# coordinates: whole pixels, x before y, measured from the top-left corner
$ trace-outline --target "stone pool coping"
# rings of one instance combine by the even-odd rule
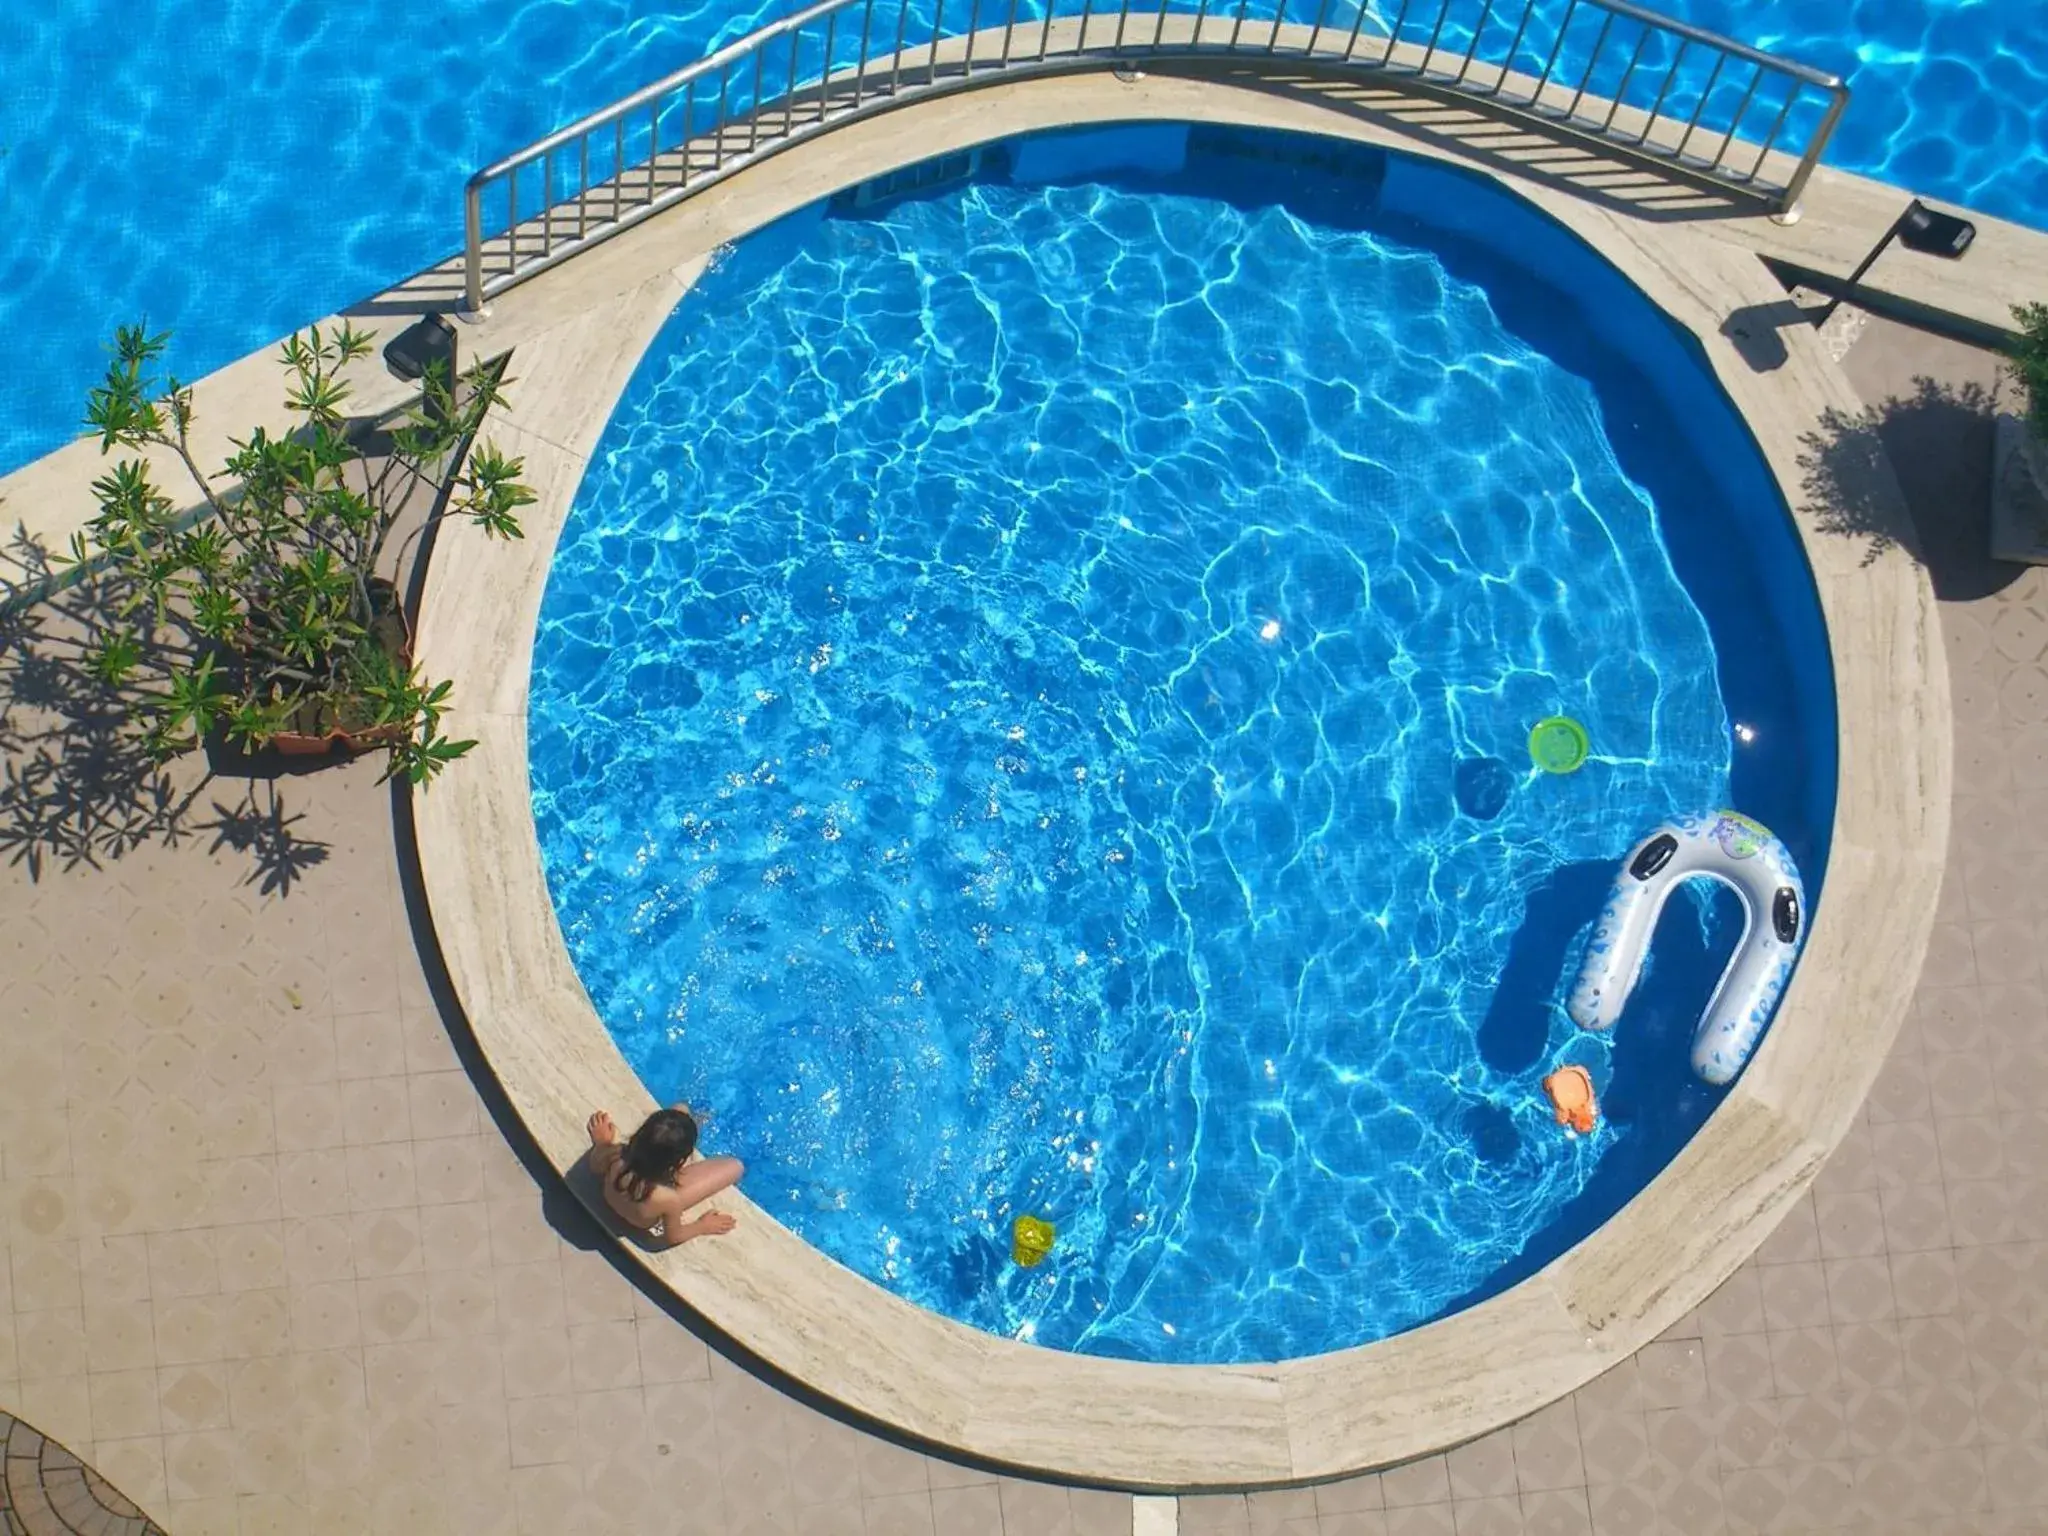
[[[1693,1309],[1761,1242],[1849,1127],[1899,1027],[1933,922],[1948,834],[1950,717],[1947,675],[1929,580],[1910,554],[1910,522],[1881,453],[1865,466],[1866,512],[1904,541],[1872,555],[1870,541],[1827,532],[1829,514],[1806,494],[1803,439],[1862,407],[1806,326],[1783,332],[1783,359],[1759,373],[1721,332],[1729,315],[1784,304],[1784,293],[1751,251],[1692,224],[1645,219],[1536,182],[1502,178],[1584,237],[1697,336],[1784,488],[1812,562],[1835,661],[1842,766],[1828,880],[1802,965],[1758,1058],[1690,1145],[1620,1213],[1532,1278],[1454,1317],[1371,1345],[1267,1366],[1166,1366],[1064,1354],[989,1336],[908,1304],[816,1251],[738,1194],[718,1201],[742,1217],[735,1235],[655,1255],[621,1238],[638,1263],[714,1326],[809,1389],[918,1440],[1023,1470],[1141,1489],[1191,1490],[1299,1483],[1394,1463],[1467,1439],[1536,1410],[1636,1351]],[[493,544],[468,527],[445,528],[429,565],[417,649],[428,671],[457,680],[451,729],[480,746],[414,807],[421,873],[448,970],[482,1049],[528,1129],[559,1169],[583,1155],[585,1115],[603,1105],[629,1124],[654,1106],[582,993],[548,898],[531,813],[526,750],[527,686],[535,623],[556,540],[609,414],[650,340],[717,246],[833,190],[946,150],[1054,124],[1156,117],[1306,129],[1456,159],[1331,104],[1184,77],[1080,77],[994,85],[850,126],[755,168],[507,297],[560,316],[530,330],[513,357],[512,405],[486,434],[525,460],[538,500],[522,544]]]

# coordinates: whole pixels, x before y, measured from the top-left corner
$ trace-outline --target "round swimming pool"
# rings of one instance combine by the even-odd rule
[[[1612,1035],[1576,1030],[1562,1002],[1621,853],[1664,818],[1729,803],[1772,826],[1820,893],[1834,793],[1832,685],[1813,586],[1780,496],[1740,423],[1682,335],[1584,245],[1489,182],[1372,149],[1242,129],[1151,125],[1031,136],[860,189],[748,238],[694,287],[643,362],[592,463],[556,557],[537,636],[529,718],[533,799],[552,896],[586,990],[650,1090],[712,1111],[706,1143],[749,1160],[748,1193],[819,1248],[915,1301],[982,1328],[1060,1348],[1182,1363],[1284,1359],[1379,1339],[1502,1289],[1593,1228],[1667,1163],[1720,1097],[1688,1074],[1685,1047],[1741,923],[1731,906],[1680,902],[1657,932],[1650,974]],[[1606,1112],[1589,1137],[1561,1133],[1538,1083],[1565,1062],[1589,1068]],[[1562,777],[1531,765],[1530,725],[1560,713],[1584,724],[1591,759]],[[1045,1264],[1011,1263],[1010,1224],[1028,1213],[1058,1229]]]

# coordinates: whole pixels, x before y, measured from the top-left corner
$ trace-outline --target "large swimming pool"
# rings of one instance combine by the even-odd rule
[[[628,0],[163,0],[141,7],[106,0],[53,0],[1,7],[0,213],[10,234],[0,258],[0,333],[8,338],[9,364],[0,370],[0,473],[60,444],[73,432],[114,325],[138,318],[175,332],[174,369],[193,377],[434,263],[460,243],[460,186],[476,167],[693,59],[712,45],[795,6],[774,0],[683,0],[658,7]],[[1845,7],[1830,0],[1669,0],[1672,13],[1849,76],[1857,94],[1831,154],[1835,163],[1983,210],[2048,228],[2048,0],[1876,0]]]
[[[1657,937],[1652,974],[1614,1036],[1577,1031],[1561,1006],[1586,930],[1629,843],[1664,817],[1730,802],[1775,826],[1819,889],[1833,804],[1833,693],[1812,585],[1777,491],[1695,350],[1604,262],[1487,181],[1378,152],[1274,134],[1168,125],[1047,135],[989,149],[954,185],[914,200],[813,208],[745,241],[688,295],[641,365],[597,452],[556,556],[537,636],[529,730],[534,803],[552,895],[586,990],[652,1092],[712,1109],[709,1144],[749,1160],[748,1193],[826,1252],[915,1301],[982,1328],[1056,1347],[1162,1361],[1281,1359],[1382,1338],[1503,1287],[1591,1229],[1663,1166],[1719,1099],[1686,1073],[1686,1042],[1736,933],[1731,911],[1683,901]],[[1592,1137],[1561,1135],[1538,1084],[1561,1061],[1590,1067],[1608,1112]],[[1587,725],[1594,760],[1567,778],[1534,772],[1525,742],[1532,721],[1565,712]],[[1009,1224],[1027,1212],[1057,1223],[1055,1255],[1035,1270],[1008,1261]]]

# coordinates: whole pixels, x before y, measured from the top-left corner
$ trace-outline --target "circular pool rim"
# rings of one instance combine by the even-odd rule
[[[1783,364],[1754,373],[1720,331],[1729,314],[1782,302],[1782,291],[1753,255],[1694,227],[1621,216],[1542,183],[1498,177],[1584,239],[1697,338],[1783,490],[1806,548],[1833,651],[1840,765],[1827,891],[1801,967],[1755,1062],[1686,1148],[1619,1213],[1530,1279],[1439,1322],[1366,1345],[1267,1365],[1160,1365],[1053,1351],[988,1335],[902,1300],[816,1251],[740,1196],[737,1234],[656,1254],[613,1232],[656,1281],[750,1354],[853,1412],[934,1447],[1046,1475],[1133,1488],[1187,1490],[1288,1485],[1384,1466],[1477,1436],[1559,1398],[1676,1324],[1746,1258],[1809,1185],[1854,1118],[1900,1025],[1932,926],[1947,840],[1950,722],[1947,677],[1929,580],[1904,548],[1866,562],[1866,545],[1821,532],[1823,513],[1803,495],[1802,438],[1860,403],[1808,334],[1789,334]],[[1224,122],[1331,134],[1466,164],[1371,118],[1316,101],[1189,78],[1153,77],[1133,86],[1093,75],[990,86],[847,127],[782,155],[499,302],[542,306],[564,322],[513,357],[512,410],[487,436],[525,458],[538,495],[523,546],[494,545],[464,526],[444,529],[429,568],[417,651],[427,669],[457,682],[450,729],[480,747],[413,807],[421,877],[451,979],[485,1056],[532,1135],[582,1195],[583,1116],[601,1104],[630,1119],[654,1106],[581,991],[546,889],[528,793],[525,716],[534,628],[553,552],[590,454],[628,377],[681,294],[716,247],[836,190],[936,153],[1035,129],[1146,118]],[[1870,493],[1911,540],[1894,481],[1880,464]]]

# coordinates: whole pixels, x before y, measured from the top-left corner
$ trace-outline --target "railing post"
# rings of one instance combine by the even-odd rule
[[[714,173],[723,167],[725,155],[725,127],[728,120],[728,92],[730,81],[731,66],[729,62],[721,68],[719,96],[714,115],[713,130],[714,141],[713,152],[714,161],[713,168]]]
[[[482,259],[481,204],[481,189],[476,178],[472,178],[465,188],[465,310],[471,314],[482,315],[484,305]]]
[[[1785,225],[1795,224],[1800,216],[1799,200],[1825,146],[1837,125],[1849,99],[1849,88],[1845,85],[1837,85],[1821,124],[1809,140],[1807,148],[1794,173],[1780,197],[1778,210],[1773,215],[1776,222]]]
[[[577,237],[580,242],[587,234],[587,208],[589,184],[589,140],[586,134],[579,137],[579,177]]]
[[[1504,57],[1500,73],[1489,95],[1499,96],[1514,68],[1515,60],[1535,13],[1535,0],[1524,0],[1522,16]]]
[[[1353,26],[1347,39],[1343,57],[1348,64],[1351,60],[1369,10],[1368,0],[1356,0],[1357,8]]]
[[[1722,147],[1709,167],[1710,172],[1717,172],[1729,149],[1735,141],[1742,121],[1759,85],[1764,77],[1763,65],[1754,65],[1751,80],[1731,119]]]
[[[801,27],[792,30],[785,99],[785,108],[782,133],[785,138],[791,136],[800,54]],[[828,31],[824,76],[821,80],[821,117],[831,67],[830,52],[832,39]]]
[[[1575,140],[1593,139],[1615,157],[1736,192],[1788,224],[1847,105],[1849,92],[1839,78],[1647,9],[1637,0],[1558,0],[1554,35],[1528,97],[1507,95],[1509,77],[1527,82],[1520,56],[1537,20],[1550,25],[1550,0],[1539,17],[1533,0],[1402,0],[1376,15],[1360,0],[1341,53],[1321,54],[1323,34],[1345,32],[1332,0],[1316,0],[1304,42],[1288,49],[1331,68],[1369,75],[1388,68],[1496,105],[1496,113]],[[845,117],[862,117],[883,105],[873,0],[819,0],[477,172],[465,185],[462,313],[482,314],[486,298],[689,196],[741,166]],[[1218,0],[1117,0],[1112,36],[1108,0],[1082,0],[1072,56],[1107,56],[1120,67],[1135,56],[1277,55],[1292,0],[1264,0],[1275,9],[1265,39],[1245,35],[1250,1]],[[942,69],[948,84],[977,84],[981,75],[1046,68],[1061,0],[1047,0],[1035,57],[1015,46],[1020,0],[969,0],[962,59]],[[927,39],[909,32],[910,0],[898,0],[886,96],[899,95],[909,50],[923,50],[927,89],[940,80],[948,0],[934,0]],[[1825,112],[1782,190],[1762,174],[1788,124],[1811,92],[1827,92]],[[1787,82],[1787,93],[1746,171],[1727,163],[1767,76]],[[1638,133],[1615,130],[1615,121],[1644,59],[1677,45]],[[817,121],[795,122],[805,31],[821,22],[824,48]],[[1753,66],[1712,162],[1689,153],[1693,137],[1723,121],[1713,99],[1724,78],[1735,95],[1730,60]],[[1603,73],[1618,21],[1642,29],[1602,117],[1594,75]],[[499,187],[508,200],[503,272],[488,268],[482,198]],[[594,135],[611,134],[610,216],[592,218]],[[786,39],[788,67],[781,124],[768,123],[766,55]],[[662,116],[682,105],[681,175],[671,183],[661,178]],[[861,11],[850,102],[834,86],[841,15],[851,40],[855,4]],[[541,180],[536,239],[521,240],[520,177],[531,166]],[[699,81],[711,107],[709,168],[693,175]],[[1696,103],[1685,111],[1680,78],[1698,48],[1713,53]],[[1571,30],[1582,7],[1601,13],[1590,54],[1580,59]],[[994,55],[979,46],[980,18],[1002,4],[1001,40]],[[1368,18],[1387,30],[1377,59],[1357,55]],[[1461,51],[1449,24],[1454,7],[1479,15]],[[630,164],[629,137],[645,119],[650,147],[644,166]],[[1167,24],[1176,13],[1191,16],[1190,34],[1167,40]],[[1665,106],[1674,100],[1675,145],[1658,136]],[[577,207],[558,237],[555,214],[569,195]],[[1509,4],[1522,6],[1504,51],[1488,37],[1509,34]],[[567,178],[573,151],[574,194],[558,195]],[[1145,18],[1154,23],[1149,43],[1135,34]],[[730,134],[746,116],[746,144]],[[709,101],[709,80],[718,76],[717,103]],[[1403,35],[1419,10],[1414,41]],[[1417,63],[1393,58],[1405,46]]]
[[[1609,130],[1623,102],[1648,40],[1652,34],[1648,27],[1644,25],[1628,64],[1609,104],[1609,108],[1600,130],[1603,134]]]
[[[1669,67],[1662,85],[1646,118],[1642,133],[1638,135],[1636,142],[1638,146],[1646,145],[1660,115],[1671,86],[1691,44],[1689,39],[1682,39],[1678,51]]]
[[[865,0],[858,59],[856,66],[854,107],[858,110],[864,99],[865,78],[869,59],[869,47],[874,0]]]
[[[1389,32],[1386,47],[1379,62],[1383,68],[1388,66],[1399,40],[1400,30],[1405,25],[1413,0],[1402,0]]]
[[[1690,140],[1719,80],[1728,58],[1727,54],[1719,53],[1716,57],[1713,69],[1675,151],[1677,157],[1682,159],[1689,145]]]
[[[1310,56],[1314,55],[1328,11],[1330,0],[1320,0],[1305,53]],[[1166,1],[1162,0],[1162,10]],[[1445,0],[1448,7],[1449,0]]]
[[[694,109],[696,83],[694,79],[686,84],[684,103],[684,128],[680,148],[682,156],[682,184],[687,187],[691,173],[691,144],[695,134],[695,113]]]
[[[754,50],[754,71],[752,104],[749,111],[749,140],[747,154],[752,155],[758,147],[762,114],[762,85],[765,48],[757,45]]]
[[[1486,27],[1491,17],[1494,8],[1495,0],[1485,0],[1480,17],[1474,28],[1463,65],[1452,83],[1461,88],[1477,52]]]
[[[1601,28],[1580,78],[1578,88],[1564,114],[1568,120],[1576,116],[1579,105],[1583,99],[1611,31],[1615,13],[1609,12],[1603,19]]]
[[[1557,37],[1543,71],[1529,97],[1529,104],[1532,109],[1540,109],[1542,93],[1547,85],[1565,46],[1569,27],[1575,15],[1580,0],[1570,0],[1559,24]]]
[[[1760,174],[1770,151],[1788,119],[1792,108],[1799,96],[1798,82],[1788,78],[1786,96],[1768,134],[1760,145],[1756,157],[1744,179],[1753,183]]]
[[[1436,51],[1451,8],[1451,0],[1443,0],[1438,17],[1430,35],[1418,73],[1423,74],[1427,73]]]

